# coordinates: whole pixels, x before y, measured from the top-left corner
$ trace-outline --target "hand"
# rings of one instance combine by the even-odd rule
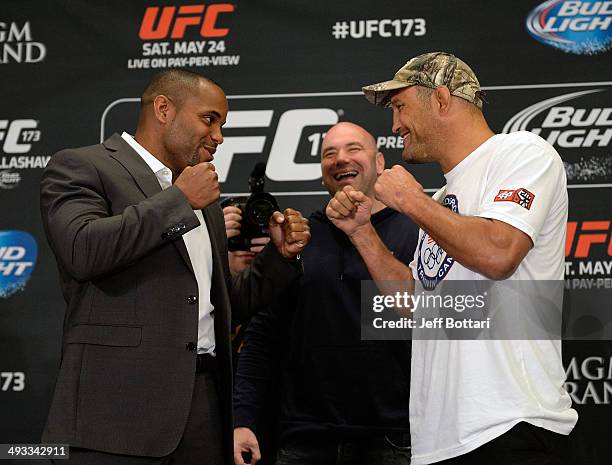
[[[240,208],[233,206],[227,206],[223,208],[226,233],[228,238],[234,237],[240,235],[240,231],[242,218],[242,212]]]
[[[362,227],[370,224],[371,211],[373,203],[371,199],[362,192],[356,190],[351,186],[345,186],[342,190],[337,192],[328,204],[325,211],[327,216],[337,228],[343,231],[346,235],[350,237]]]
[[[394,165],[391,169],[386,169],[378,178],[374,187],[375,198],[387,206],[399,212],[407,213],[407,209],[406,204],[411,197],[423,192],[423,188],[407,170],[398,165]]]
[[[269,223],[269,231],[272,242],[277,248],[280,253],[286,258],[295,258],[298,254],[302,252],[310,240],[310,228],[308,224],[308,220],[304,218],[300,212],[294,209],[288,208],[282,214],[278,211],[273,213]]]
[[[176,180],[174,184],[182,191],[193,209],[201,209],[210,205],[219,199],[220,195],[220,191],[217,174],[213,165],[207,162],[203,162],[194,166],[190,166],[186,167]]]
[[[260,253],[263,249],[270,241],[270,237],[266,236],[267,237],[260,237],[254,238],[251,240],[251,244],[250,251],[255,253],[256,254]]]
[[[235,465],[244,465],[248,463],[254,465],[261,459],[261,455],[257,438],[251,429],[244,427],[239,427],[234,429],[234,461]],[[244,453],[251,453],[251,458],[250,462],[245,462],[242,455]]]

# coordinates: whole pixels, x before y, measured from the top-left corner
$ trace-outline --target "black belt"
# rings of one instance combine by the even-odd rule
[[[217,362],[216,357],[208,353],[202,354],[197,354],[196,363],[196,373],[216,372],[217,368]]]

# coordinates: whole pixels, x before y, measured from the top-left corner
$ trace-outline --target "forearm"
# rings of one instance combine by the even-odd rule
[[[199,225],[199,221],[183,195],[178,189],[172,188],[130,205],[126,199],[118,196],[110,196],[106,193],[104,184],[95,168],[81,157],[71,157],[67,155],[51,164],[45,172],[41,185],[41,210],[45,229],[50,243],[62,268],[74,279],[81,281],[90,280],[128,266],[154,249],[179,238],[183,234]]]
[[[394,257],[393,255],[385,245],[370,222],[359,228],[354,234],[352,234],[349,238],[362,257],[373,280],[377,282],[379,289],[384,282],[404,283],[401,286],[407,285],[410,293],[414,292],[414,284],[412,272],[409,267]],[[393,291],[398,286],[393,284]]]
[[[443,206],[421,191],[410,196],[402,205],[402,213],[408,216],[426,232],[452,257],[464,266],[491,279],[504,279],[512,273],[520,261],[514,250],[515,242],[506,229],[511,227],[500,222],[478,217],[460,215]]]
[[[160,198],[152,198],[126,208],[122,214],[106,218],[101,218],[83,221],[82,227],[68,226],[70,241],[58,238],[62,233],[55,235],[59,242],[63,242],[64,256],[70,254],[71,266],[74,274],[82,280],[89,280],[99,276],[114,272],[131,264],[145,256],[153,250],[175,240],[180,240],[181,236],[199,225],[199,221],[187,203],[183,205],[177,196],[173,196],[171,190],[160,194]]]

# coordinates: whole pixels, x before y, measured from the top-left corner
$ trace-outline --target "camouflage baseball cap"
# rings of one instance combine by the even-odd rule
[[[430,52],[410,59],[403,67],[398,70],[392,80],[369,85],[361,88],[369,102],[379,106],[389,106],[392,91],[403,88],[418,85],[435,89],[440,86],[446,86],[452,95],[462,98],[482,108],[483,97],[479,82],[474,73],[466,63],[451,54],[443,52]]]

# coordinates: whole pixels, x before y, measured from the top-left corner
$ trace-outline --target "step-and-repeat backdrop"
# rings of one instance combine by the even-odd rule
[[[489,98],[484,111],[495,132],[534,131],[554,145],[566,163],[570,201],[566,254],[567,285],[580,289],[612,287],[612,1],[519,0],[490,2],[434,0],[426,2],[293,0],[224,1],[173,1],[7,0],[0,11],[0,412],[0,443],[37,442],[44,422],[59,361],[61,328],[64,311],[54,259],[44,237],[39,216],[38,187],[42,170],[51,156],[61,148],[95,144],[117,131],[134,131],[140,93],[152,74],[164,68],[185,67],[205,74],[221,84],[229,95],[230,109],[224,143],[215,160],[225,195],[248,192],[247,176],[256,162],[267,162],[266,188],[278,197],[281,207],[294,206],[309,214],[328,199],[320,184],[319,149],[326,130],[337,121],[354,121],[371,130],[389,166],[401,160],[401,139],[391,131],[391,112],[369,105],[359,91],[362,85],[390,78],[409,57],[428,51],[450,51],[468,62],[475,70]],[[574,435],[574,464],[611,464],[612,343],[595,339],[564,342],[567,387],[581,418]],[[436,166],[410,167],[424,187],[434,191],[444,181]]]

